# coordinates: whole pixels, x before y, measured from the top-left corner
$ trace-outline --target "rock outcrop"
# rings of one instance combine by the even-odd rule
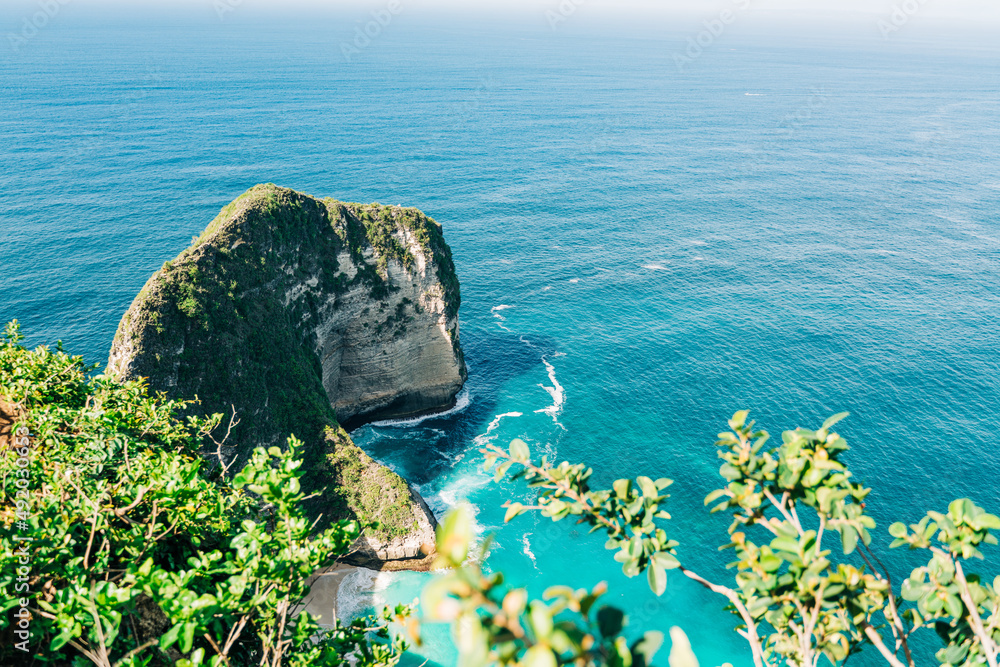
[[[352,516],[381,524],[358,541],[356,559],[370,566],[380,562],[421,558],[420,548],[433,543],[434,518],[418,495],[404,481],[358,449],[343,430],[377,419],[405,417],[450,408],[466,378],[458,327],[459,288],[450,252],[438,224],[415,209],[322,200],[269,184],[255,187],[227,206],[192,245],[151,277],[123,318],[111,349],[107,373],[119,379],[147,377],[150,387],[177,398],[199,397],[196,414],[237,414],[224,455],[238,466],[254,446],[282,444],[291,433],[305,442],[310,481],[316,489],[327,488],[316,509],[333,518]]]

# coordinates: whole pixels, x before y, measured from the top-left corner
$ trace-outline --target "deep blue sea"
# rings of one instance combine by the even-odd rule
[[[98,20],[70,6],[17,50],[0,40],[0,319],[19,318],[32,345],[60,340],[92,362],[104,362],[118,321],[148,277],[187,245],[226,203],[257,182],[272,182],[319,196],[417,206],[443,224],[462,282],[461,335],[471,375],[460,411],[417,423],[370,425],[353,433],[359,444],[413,482],[438,511],[463,500],[475,504],[480,531],[497,537],[487,565],[537,593],[550,585],[610,583],[609,601],[629,607],[636,629],[682,626],[704,665],[751,663],[722,601],[678,575],[657,599],[642,578],[626,580],[597,535],[527,516],[503,526],[503,500],[529,496],[521,485],[497,484],[480,469],[479,445],[522,437],[540,453],[593,465],[598,483],[640,474],[674,478],[670,508],[682,558],[711,578],[727,582],[726,518],[706,513],[701,499],[720,484],[713,441],[734,411],[746,408],[771,432],[817,424],[836,411],[852,412],[838,429],[852,444],[851,469],[874,490],[868,504],[880,523],[876,544],[885,550],[891,520],[911,521],[964,495],[999,513],[997,413],[1000,402],[1000,50],[988,42],[924,41],[905,34],[775,35],[733,27],[680,71],[674,59],[698,28],[615,30],[507,26],[482,22],[448,24],[403,13],[347,62],[341,46],[368,15],[263,22],[216,18],[207,1],[197,21]],[[346,610],[414,598],[429,574],[355,576],[340,594]],[[455,660],[442,627],[420,653],[445,666]],[[2,31],[20,29],[20,14],[4,15]]]

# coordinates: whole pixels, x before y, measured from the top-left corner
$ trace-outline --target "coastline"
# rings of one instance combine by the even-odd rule
[[[315,617],[319,617],[318,623],[323,628],[333,628],[333,619],[337,618],[340,588],[345,577],[363,568],[339,563],[314,574],[307,582],[311,592],[303,600],[301,605],[295,611],[295,615],[305,610]]]
[[[360,415],[348,419],[340,425],[350,434],[366,425],[383,426],[412,426],[428,419],[444,417],[465,409],[470,402],[469,393],[466,380],[446,405],[408,413],[403,413],[393,416],[378,416],[377,412]]]

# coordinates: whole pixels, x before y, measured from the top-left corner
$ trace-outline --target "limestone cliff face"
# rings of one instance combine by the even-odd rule
[[[231,431],[229,458],[243,460],[253,446],[281,444],[290,433],[306,442],[309,468],[316,488],[331,487],[318,510],[338,517],[351,515],[385,524],[379,533],[369,530],[363,550],[385,555],[412,552],[412,543],[433,542],[433,518],[413,491],[395,493],[396,508],[343,482],[347,470],[364,457],[341,429],[377,419],[402,417],[449,408],[466,378],[458,327],[459,288],[450,251],[437,224],[415,209],[325,201],[268,184],[253,188],[224,209],[192,245],[151,277],[120,323],[109,358],[108,374],[121,379],[147,377],[151,388],[178,398],[199,397],[198,413],[235,412],[239,422]],[[391,486],[398,477],[380,465],[364,463],[366,483]]]

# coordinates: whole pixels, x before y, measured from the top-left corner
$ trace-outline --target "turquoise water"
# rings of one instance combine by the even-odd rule
[[[641,579],[625,580],[598,537],[528,516],[502,526],[502,501],[527,496],[522,487],[496,483],[478,470],[480,443],[523,437],[538,451],[594,466],[599,481],[640,474],[675,478],[671,508],[683,558],[708,577],[725,581],[725,518],[707,515],[700,501],[718,482],[712,442],[734,410],[746,408],[772,433],[850,410],[841,430],[852,444],[851,465],[874,490],[869,505],[883,527],[964,495],[999,512],[994,416],[1000,397],[997,331],[1000,324],[1000,127],[1000,53],[995,48],[873,40],[790,40],[733,31],[680,73],[672,58],[689,34],[667,30],[655,38],[462,26],[432,27],[401,17],[359,56],[345,63],[339,44],[358,18],[265,26],[215,21],[154,28],[76,21],[69,10],[17,53],[4,51],[0,124],[0,318],[20,318],[32,344],[63,339],[69,348],[103,363],[119,318],[152,271],[181,250],[227,202],[255,183],[269,181],[322,196],[418,206],[443,224],[462,280],[462,338],[470,369],[467,404],[452,415],[411,424],[366,426],[353,434],[360,444],[415,483],[438,511],[464,499],[476,504],[478,526],[498,539],[487,564],[538,593],[552,583],[610,584],[609,600],[630,607],[636,628],[685,628],[704,664],[750,662],[719,600],[678,576],[657,599]],[[399,574],[346,586],[343,603],[352,606],[413,599],[427,575]],[[441,629],[423,653],[444,665],[453,661]]]

